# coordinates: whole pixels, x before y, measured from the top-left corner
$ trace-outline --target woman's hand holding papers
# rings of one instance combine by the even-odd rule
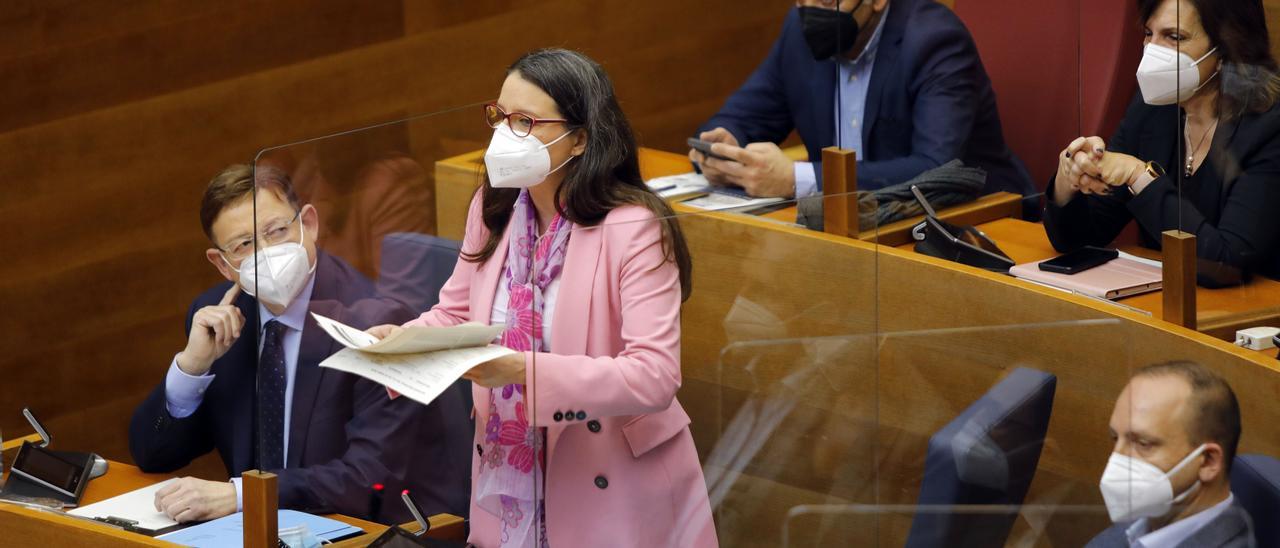
[[[526,380],[525,353],[516,353],[506,355],[475,366],[462,376],[462,377],[486,388],[497,388],[512,384],[524,385]]]

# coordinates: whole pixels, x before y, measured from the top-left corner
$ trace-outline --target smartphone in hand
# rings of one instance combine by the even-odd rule
[[[710,142],[691,137],[687,139],[687,144],[692,148],[711,158],[727,161],[737,161],[728,157],[714,153],[711,150],[712,143]]]

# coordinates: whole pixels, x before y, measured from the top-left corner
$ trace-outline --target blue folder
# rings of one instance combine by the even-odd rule
[[[156,537],[161,540],[193,547],[214,547],[218,548],[243,546],[243,514],[238,512],[227,516]],[[310,533],[323,540],[331,541],[362,533],[362,529],[331,519],[292,510],[278,510],[278,529],[284,529],[305,525]]]

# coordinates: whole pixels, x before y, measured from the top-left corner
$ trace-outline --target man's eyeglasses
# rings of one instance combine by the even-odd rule
[[[300,218],[300,211],[297,211],[289,221],[277,220],[270,222],[259,230],[258,239],[263,248],[268,247],[282,243],[289,239],[291,226]],[[225,248],[218,248],[228,261],[240,261],[254,254],[254,239],[246,237],[231,242]]]
[[[505,120],[514,134],[518,137],[525,137],[529,135],[537,124],[558,123],[568,123],[567,119],[551,118],[539,118],[519,112],[507,113],[500,108],[496,103],[489,103],[484,106],[486,123],[492,128],[498,128]]]

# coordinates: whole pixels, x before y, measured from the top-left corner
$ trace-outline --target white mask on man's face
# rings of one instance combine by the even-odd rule
[[[496,128],[484,157],[490,185],[495,188],[528,188],[538,184],[572,160],[572,155],[553,170],[550,165],[550,156],[548,148],[568,135],[572,130],[567,131],[549,143],[544,144],[536,137],[531,134],[525,137],[516,136],[507,123],[503,123]]]
[[[1199,488],[1200,483],[1198,479],[1193,485],[1175,497],[1170,479],[1184,466],[1202,454],[1206,446],[1202,444],[1166,473],[1157,467],[1138,458],[1116,453],[1112,454],[1100,482],[1100,488],[1112,522],[1117,523],[1132,521],[1142,518],[1160,517],[1168,514],[1173,505],[1185,500]]]
[[[1193,60],[1186,53],[1155,44],[1150,42],[1146,47],[1136,75],[1145,103],[1155,106],[1175,104],[1190,98],[1202,87],[1198,65],[1215,52],[1217,48],[1212,49],[1197,60]],[[1207,84],[1218,73],[1216,72],[1203,82]]]
[[[305,225],[301,225],[301,239],[297,242],[288,242],[264,248],[255,254],[252,261],[242,262],[240,270],[230,267],[238,272],[241,286],[245,292],[268,304],[284,307],[288,307],[305,286],[310,274],[315,268],[310,262],[308,253],[302,242],[305,242]]]

